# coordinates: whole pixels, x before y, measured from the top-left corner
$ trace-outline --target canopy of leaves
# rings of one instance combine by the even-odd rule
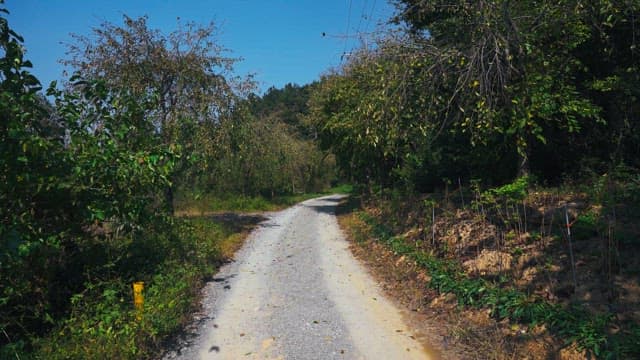
[[[179,29],[167,35],[148,27],[146,16],[134,19],[124,15],[122,26],[107,22],[93,29],[92,36],[74,35],[75,42],[67,45],[69,59],[60,61],[85,78],[92,79],[104,79],[108,86],[126,87],[136,95],[154,94],[157,98],[156,109],[156,125],[162,132],[170,132],[172,124],[184,117],[189,117],[198,122],[216,121],[219,115],[226,113],[232,104],[235,87],[252,86],[230,76],[235,59],[225,56],[226,50],[217,44],[215,37],[217,29],[213,23],[203,27],[195,23],[179,24]]]
[[[481,178],[488,182],[507,182],[517,174],[531,171],[542,180],[557,181],[563,176],[587,168],[604,172],[610,164],[622,162],[637,167],[638,79],[640,72],[637,59],[639,1],[584,2],[579,0],[554,2],[494,0],[472,1],[395,1],[397,12],[393,21],[406,27],[406,32],[398,36],[393,34],[378,44],[377,50],[354,54],[339,72],[324,78],[313,97],[315,119],[325,145],[334,149],[341,168],[362,182],[375,181],[384,185],[402,184],[415,189],[426,189],[445,178]]]
[[[233,59],[223,56],[224,50],[215,43],[213,25],[203,27],[189,23],[168,35],[148,28],[146,17],[135,19],[124,16],[124,26],[105,23],[93,30],[93,37],[76,36],[76,43],[69,45],[69,59],[62,61],[76,72],[62,91],[52,84],[47,93],[53,104],[42,95],[39,81],[28,71],[32,64],[24,58],[23,39],[9,27],[4,8],[0,10],[0,200],[0,337],[0,358],[18,356],[54,328],[61,339],[67,331],[81,340],[88,330],[105,344],[76,348],[60,357],[84,357],[124,335],[128,354],[139,354],[138,344],[151,343],[167,328],[130,327],[129,310],[122,303],[130,282],[147,278],[162,279],[160,267],[176,268],[172,276],[182,279],[171,289],[182,293],[198,280],[195,267],[209,268],[214,248],[210,240],[197,242],[192,229],[173,216],[173,190],[216,192],[218,196],[259,195],[270,196],[322,189],[332,178],[332,157],[318,149],[304,120],[310,88],[289,85],[283,89],[271,89],[266,96],[246,98],[253,86],[252,82],[232,76]],[[153,339],[139,339],[131,334],[147,331]],[[171,318],[169,329],[175,329],[182,320]],[[152,319],[160,325],[173,314],[161,314],[162,319]],[[188,299],[182,299],[181,312],[189,308]],[[204,245],[204,254],[195,251]],[[106,333],[93,334],[96,328]],[[80,323],[81,328],[68,329]]]
[[[93,29],[91,36],[74,35],[75,42],[68,45],[68,59],[61,61],[84,79],[101,79],[108,88],[126,88],[130,95],[146,99],[149,103],[142,117],[146,136],[154,138],[168,148],[181,153],[169,177],[169,184],[165,191],[165,202],[171,210],[176,186],[193,183],[197,177],[210,169],[222,145],[217,141],[222,137],[218,132],[225,122],[230,122],[239,101],[254,86],[250,80],[234,77],[232,71],[236,60],[225,55],[227,51],[216,43],[217,29],[213,23],[203,26],[193,23],[181,24],[178,18],[178,29],[166,35],[158,30],[149,28],[146,16],[134,19],[124,15],[122,26],[107,22]]]

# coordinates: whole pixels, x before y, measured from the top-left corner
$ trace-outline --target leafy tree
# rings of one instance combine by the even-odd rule
[[[226,110],[233,99],[232,85],[227,78],[236,59],[223,56],[225,50],[214,41],[216,29],[213,23],[203,27],[193,23],[188,23],[168,35],[164,35],[158,30],[149,29],[146,16],[134,19],[124,15],[124,27],[107,22],[93,29],[93,37],[74,35],[75,43],[68,45],[69,59],[60,61],[65,65],[70,66],[84,78],[91,79],[104,79],[108,86],[121,87],[126,86],[134,95],[144,95],[156,92],[158,113],[154,116],[155,125],[165,136],[170,137],[181,117],[188,116],[199,122],[215,121],[219,112]]]
[[[249,104],[251,113],[258,117],[262,118],[270,116],[277,116],[283,122],[291,127],[302,136],[309,138],[314,136],[303,119],[308,113],[308,99],[315,84],[309,84],[301,86],[296,84],[288,83],[281,89],[273,87],[269,88],[264,95],[260,97],[254,94],[249,97]]]
[[[252,88],[252,83],[230,76],[235,59],[224,56],[225,50],[215,42],[216,29],[213,23],[203,27],[192,22],[182,25],[175,31],[167,35],[148,27],[146,17],[134,19],[125,15],[123,27],[107,22],[93,29],[93,37],[74,35],[76,42],[68,46],[69,59],[61,61],[86,79],[103,79],[108,87],[129,89],[132,95],[145,97],[151,95],[156,99],[144,118],[152,122],[156,135],[167,148],[179,148],[183,155],[170,178],[174,185],[166,188],[166,202],[171,210],[173,202],[173,189],[176,183],[192,172],[189,164],[201,164],[203,171],[215,150],[215,129],[230,117],[237,102],[237,96]]]
[[[415,40],[389,38],[382,41],[376,50],[354,54],[340,72],[328,76],[323,79],[312,96],[310,117],[320,131],[320,140],[323,147],[333,149],[341,169],[356,181],[377,183],[387,186],[399,186],[409,190],[428,190],[443,180],[481,169],[487,160],[473,156],[468,135],[452,131],[446,94],[452,86],[451,82],[442,81],[435,77],[442,65],[433,55],[411,49],[419,49],[422,43],[409,44]],[[495,150],[499,150],[493,142],[489,141]],[[483,147],[483,151],[491,151],[490,147]]]
[[[227,76],[233,60],[213,56],[209,30],[190,26],[166,37],[146,28],[146,19],[126,19],[124,29],[108,24],[95,32],[100,41],[78,40],[88,48],[68,62],[79,70],[63,91],[51,86],[47,94],[55,101],[52,105],[39,92],[41,83],[27,71],[31,64],[23,57],[22,38],[10,29],[4,16],[0,16],[0,202],[0,329],[0,357],[19,355],[13,350],[28,349],[38,342],[30,342],[64,322],[68,328],[81,322],[81,329],[70,330],[74,337],[80,337],[89,329],[108,327],[103,341],[114,333],[125,336],[133,354],[137,350],[130,334],[147,331],[158,337],[157,328],[129,327],[126,307],[119,303],[130,281],[158,273],[157,267],[171,267],[195,283],[194,265],[208,267],[211,253],[186,262],[200,246],[194,242],[192,230],[170,215],[171,200],[157,196],[181,182],[210,180],[215,190],[226,189],[247,195],[293,193],[324,185],[324,155],[295,126],[304,111],[305,94],[289,88],[300,109],[285,116],[283,110],[289,100],[276,100],[278,110],[253,117],[243,96],[251,84]],[[107,318],[73,313],[95,301]],[[60,334],[71,329],[60,327]],[[73,350],[84,354],[84,348]]]
[[[610,161],[636,164],[638,159],[631,153],[639,148],[636,134],[638,62],[634,61],[638,2],[593,2],[571,1],[554,2],[474,1],[408,1],[395,1],[398,11],[394,22],[406,24],[406,32],[399,37],[394,34],[379,42],[376,50],[356,52],[339,71],[324,78],[312,96],[312,112],[324,146],[333,149],[342,169],[359,181],[426,190],[446,178],[477,177],[489,182],[503,182],[531,170],[543,180],[555,181],[568,172],[596,164],[600,172]]]
[[[269,197],[306,191],[319,191],[329,182],[333,175],[330,156],[321,152],[316,146],[311,130],[306,122],[307,106],[310,85],[300,86],[288,84],[282,89],[270,88],[263,97],[252,94],[235,109],[232,120],[222,124],[217,134],[218,154],[209,174],[203,174],[204,190],[223,193],[239,193],[249,196],[261,195]]]
[[[543,2],[496,0],[468,2],[464,1],[396,1],[399,13],[395,20],[406,22],[414,35],[427,37],[440,53],[439,60],[453,64],[441,75],[454,77],[456,82],[449,103],[460,111],[455,114],[455,124],[463,130],[471,132],[473,141],[483,141],[497,132],[511,138],[520,156],[519,171],[524,174],[530,170],[529,157],[535,140],[546,143],[545,128],[552,127],[566,133],[577,132],[587,120],[599,120],[600,109],[583,91],[575,76],[583,71],[583,63],[574,52],[589,39],[588,27],[582,18],[583,8],[579,1]]]
[[[41,295],[48,288],[46,271],[39,272],[39,276],[26,275],[46,268],[49,261],[38,261],[40,257],[47,257],[60,240],[57,235],[58,225],[61,215],[53,211],[58,206],[54,203],[44,210],[41,205],[56,201],[61,192],[54,188],[49,195],[50,184],[57,182],[65,167],[58,157],[63,147],[57,139],[52,139],[46,131],[42,121],[47,115],[44,108],[40,106],[36,93],[40,88],[40,82],[26,70],[31,67],[31,63],[25,59],[22,44],[23,39],[10,28],[5,17],[0,15],[0,47],[2,55],[0,59],[0,166],[0,201],[3,205],[0,209],[0,270],[3,274],[0,289],[0,327],[5,331],[20,333],[22,328],[29,328],[47,319],[49,310]],[[0,14],[9,12],[0,7]]]
[[[587,70],[578,78],[589,92],[594,102],[600,106],[607,125],[606,127],[586,129],[585,140],[590,143],[581,146],[578,151],[589,154],[593,158],[609,161],[615,165],[623,163],[640,168],[637,155],[640,150],[640,146],[638,114],[640,114],[640,91],[640,61],[638,63],[640,31],[639,23],[640,1],[601,1],[601,2],[584,2],[582,14],[584,23],[588,25],[589,39],[575,51]]]

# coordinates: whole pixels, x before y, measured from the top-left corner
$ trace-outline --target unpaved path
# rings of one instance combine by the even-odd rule
[[[430,359],[429,353],[402,321],[402,312],[383,296],[381,291],[366,271],[352,256],[337,224],[334,211],[340,196],[335,195],[306,201],[286,210],[273,214],[252,233],[233,263],[225,266],[205,290],[204,307],[206,313],[195,330],[195,336],[181,345],[181,349],[166,355],[164,359]]]

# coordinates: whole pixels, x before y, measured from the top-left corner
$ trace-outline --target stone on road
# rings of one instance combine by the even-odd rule
[[[205,290],[204,307],[208,314],[190,345],[167,358],[198,359],[429,359],[428,352],[402,321],[402,312],[387,300],[371,277],[352,255],[338,226],[334,211],[342,196],[334,195],[310,200],[283,211],[273,214],[252,233],[236,256],[236,261],[225,266]]]

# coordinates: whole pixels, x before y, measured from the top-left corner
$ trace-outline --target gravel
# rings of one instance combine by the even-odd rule
[[[180,340],[173,351],[164,355],[163,360],[186,359],[428,359],[428,350],[416,341],[402,320],[402,312],[386,299],[379,288],[367,272],[352,256],[335,218],[334,209],[342,196],[334,195],[306,201],[283,211],[271,214],[250,236],[241,250],[237,253],[235,261],[223,267],[213,280],[204,288],[203,312],[195,315],[193,325],[187,331],[190,335]]]

